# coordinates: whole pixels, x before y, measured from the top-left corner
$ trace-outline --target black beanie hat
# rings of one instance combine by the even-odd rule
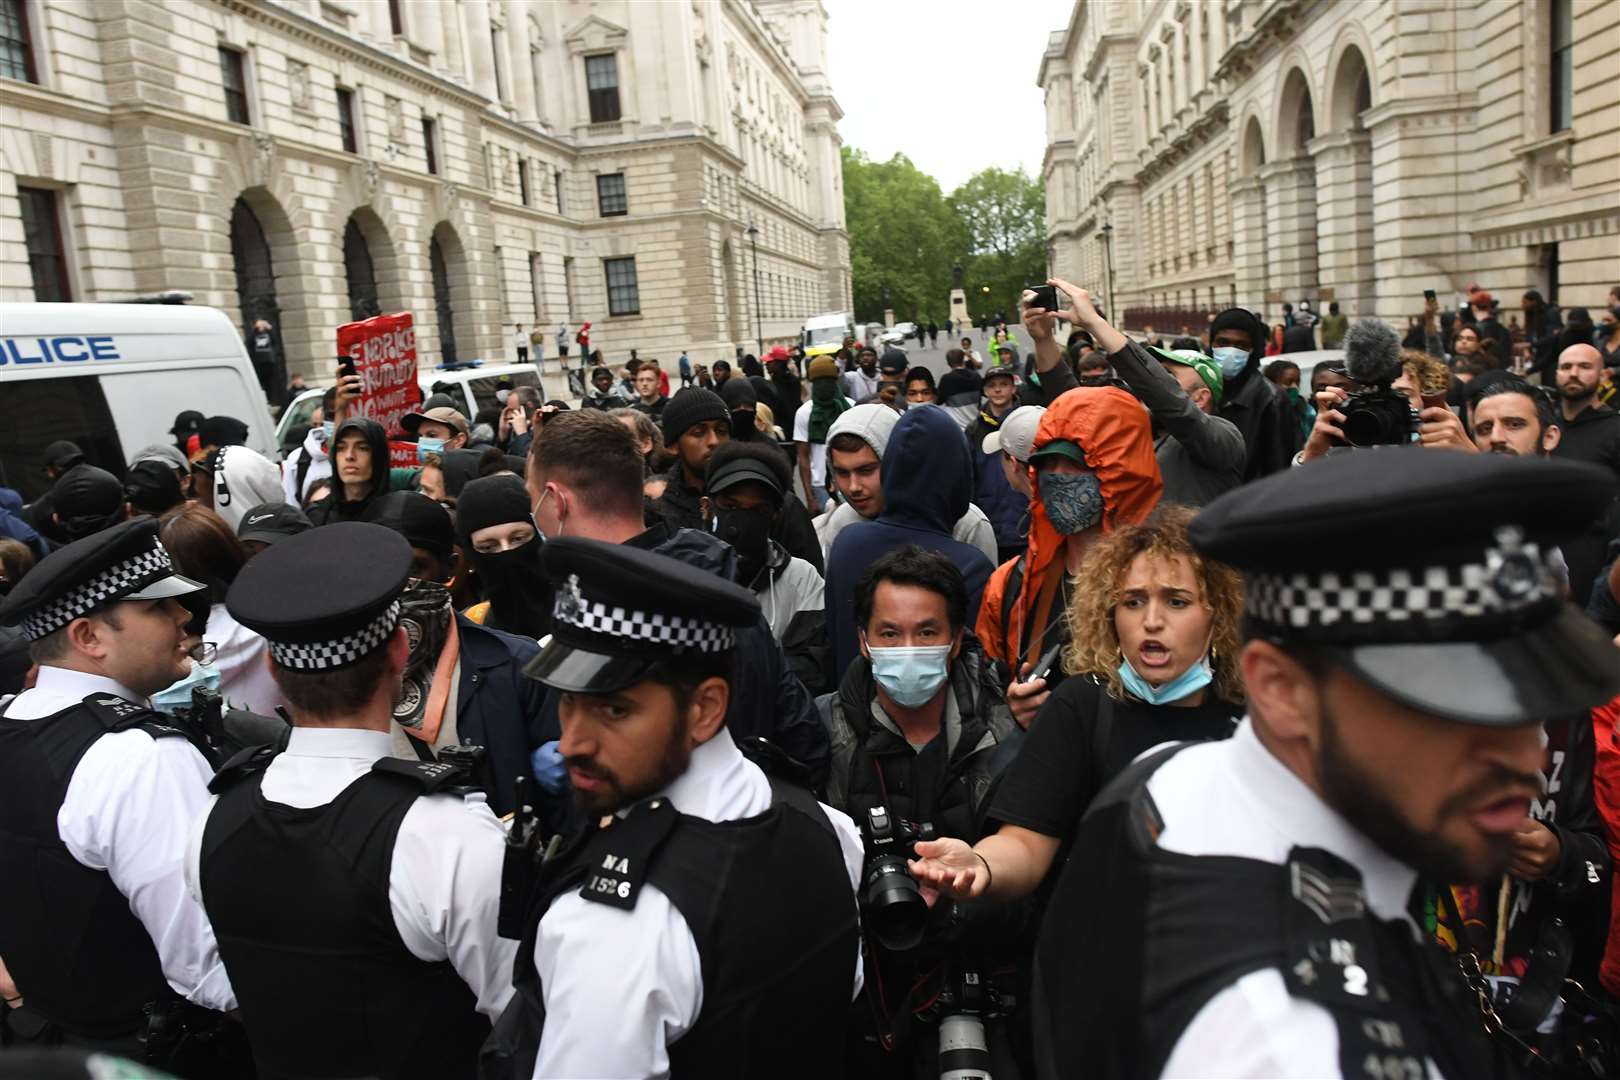
[[[414,547],[419,547],[447,561],[451,558],[455,542],[454,525],[449,513],[435,501],[417,491],[394,491],[386,494],[375,500],[365,513],[363,520],[384,526],[400,534]]]
[[[457,503],[455,525],[458,537],[464,548],[471,551],[469,539],[473,533],[490,526],[514,522],[531,522],[531,505],[528,493],[523,481],[511,474],[498,473],[471,481],[464,487]]]
[[[123,519],[125,497],[122,483],[109,472],[88,464],[79,464],[65,472],[52,488],[53,508],[60,521],[63,533],[75,540],[107,528]]]
[[[751,409],[757,407],[757,394],[749,379],[730,379],[722,386],[719,392],[729,411],[738,411],[746,408]]]
[[[696,424],[708,421],[719,421],[730,422],[730,414],[725,401],[713,391],[699,387],[689,387],[679,391],[666,404],[661,418],[662,430],[666,445],[672,446],[687,429]]]

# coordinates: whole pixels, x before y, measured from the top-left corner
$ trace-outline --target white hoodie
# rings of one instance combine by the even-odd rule
[[[285,502],[279,468],[257,452],[245,446],[232,446],[222,449],[213,478],[214,509],[234,531],[247,511],[262,504]]]
[[[312,425],[302,445],[287,457],[282,467],[282,487],[285,501],[291,505],[303,506],[303,498],[313,484],[332,475],[332,467],[327,453],[325,429],[320,425]],[[298,464],[302,455],[311,462],[305,474],[301,490],[294,490],[297,483]]]

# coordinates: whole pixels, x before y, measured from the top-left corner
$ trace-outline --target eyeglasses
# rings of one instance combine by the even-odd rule
[[[217,658],[218,647],[216,643],[202,640],[187,653],[191,659],[202,666],[212,666]]]

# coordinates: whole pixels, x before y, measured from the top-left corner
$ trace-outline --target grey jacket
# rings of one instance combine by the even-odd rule
[[[1113,369],[1150,410],[1156,427],[1155,450],[1164,484],[1163,501],[1199,508],[1242,482],[1246,456],[1245,442],[1239,428],[1227,419],[1202,412],[1155,357],[1132,340],[1123,349],[1109,356]]]

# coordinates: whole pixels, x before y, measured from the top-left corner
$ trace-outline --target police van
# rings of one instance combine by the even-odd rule
[[[128,458],[146,444],[174,442],[170,431],[178,414],[187,410],[236,417],[248,426],[247,445],[275,460],[275,428],[239,331],[229,317],[218,309],[168,304],[0,303],[0,397],[5,418],[0,424],[0,485],[18,490],[26,501],[36,498],[49,487],[41,457],[51,442],[64,439],[78,443],[90,462],[122,478]]]

